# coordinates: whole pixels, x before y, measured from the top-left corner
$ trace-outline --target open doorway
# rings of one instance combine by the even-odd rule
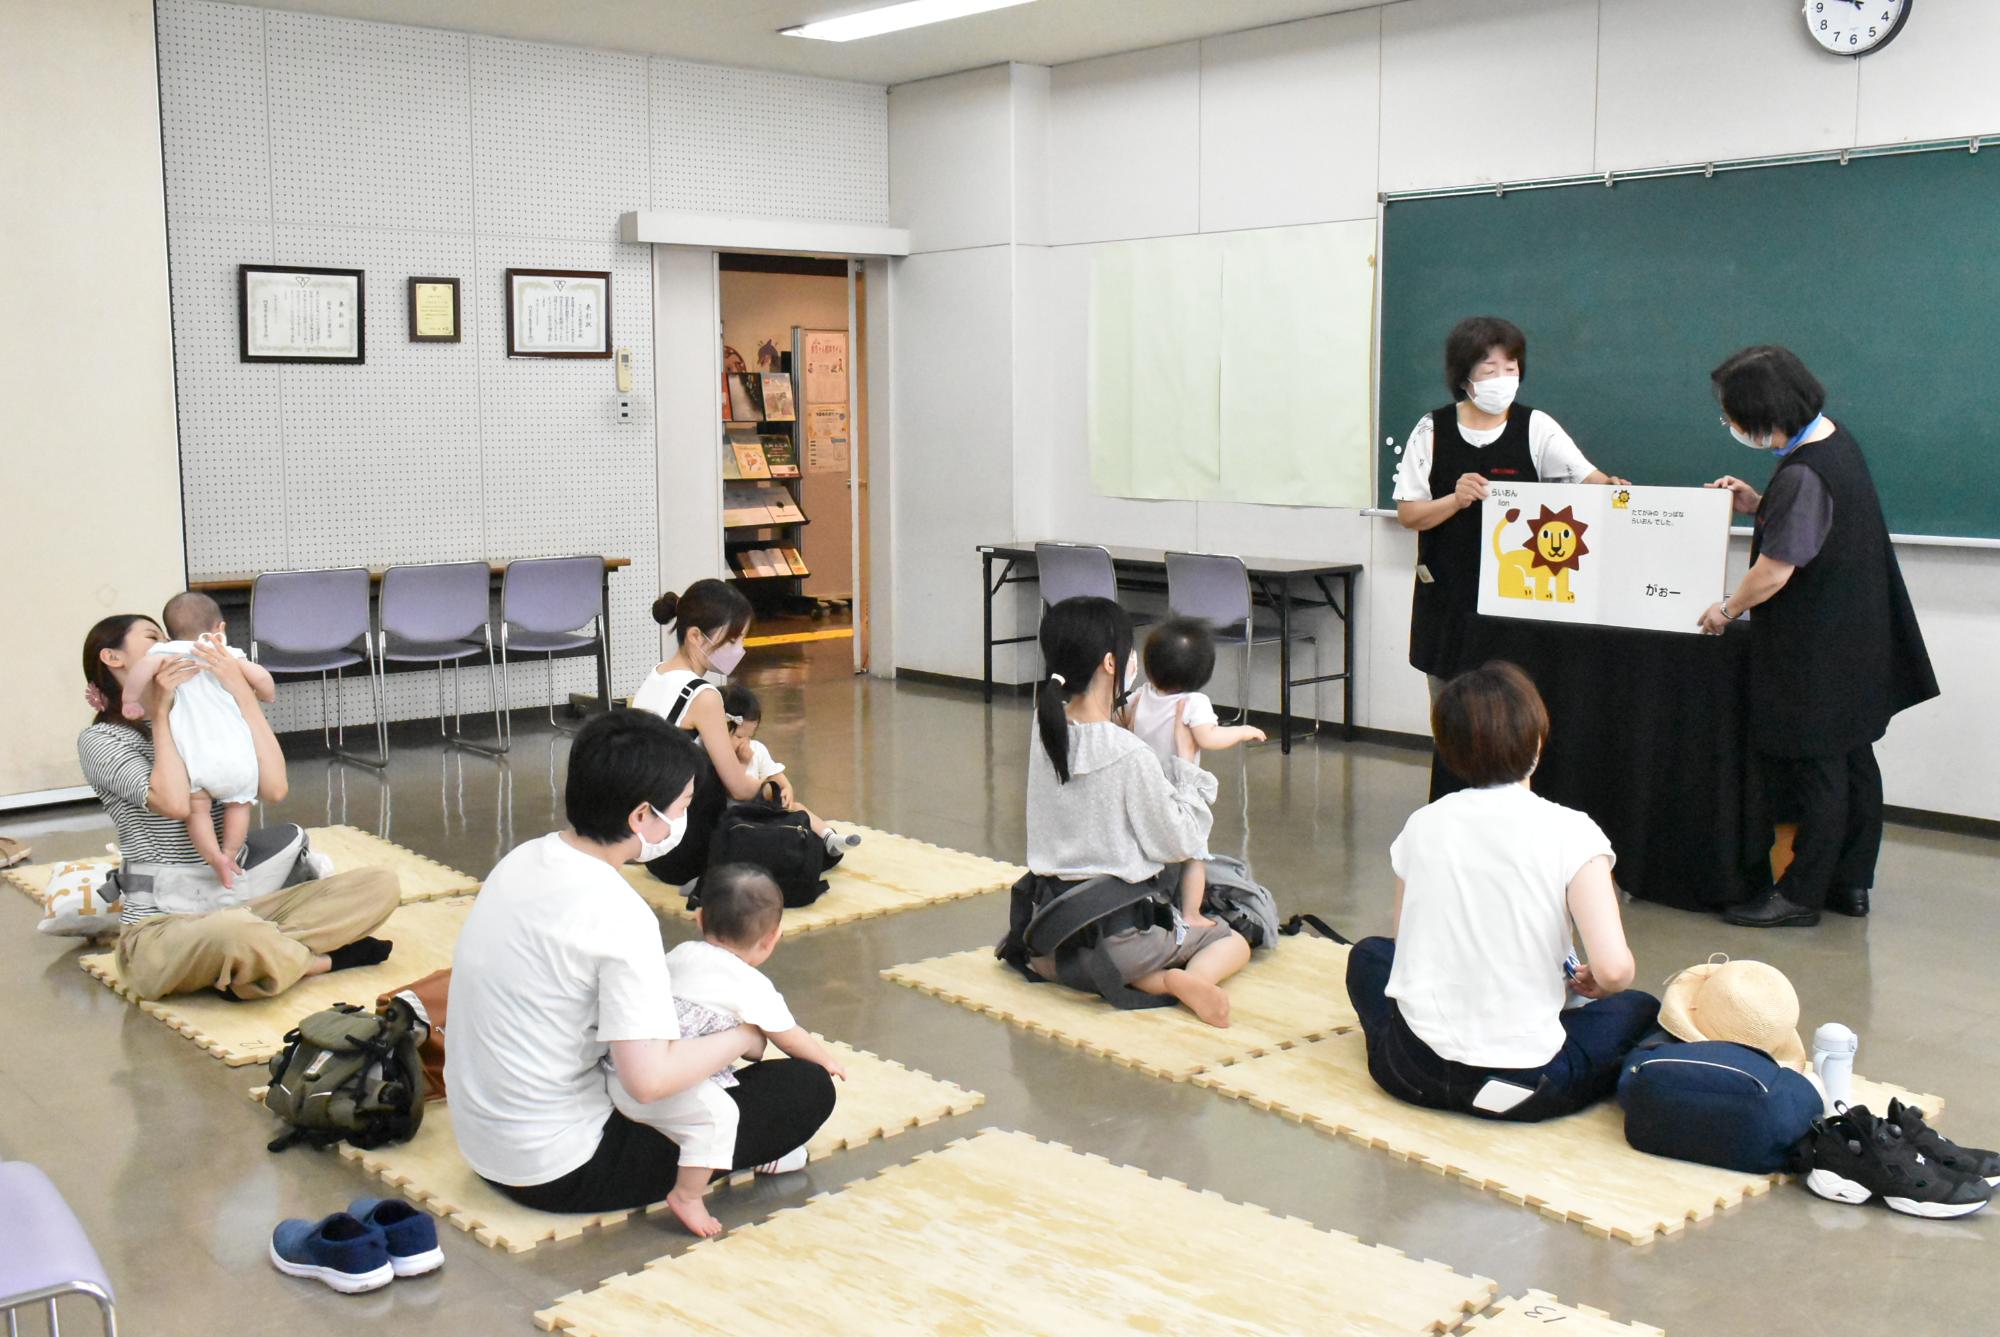
[[[758,609],[757,644],[772,645],[845,642],[854,672],[867,663],[865,453],[857,356],[862,345],[857,267],[847,260],[783,254],[717,252],[717,301],[722,349],[723,550],[731,574]],[[823,664],[835,656],[814,655]]]

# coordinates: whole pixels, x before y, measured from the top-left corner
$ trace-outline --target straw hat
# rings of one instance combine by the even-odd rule
[[[1666,984],[1658,1020],[1663,1028],[1683,1041],[1729,1041],[1760,1049],[1782,1064],[1802,1071],[1806,1065],[1805,1051],[1797,1030],[1801,1009],[1794,987],[1783,973],[1767,963],[1712,958],[1709,962],[1686,969]]]

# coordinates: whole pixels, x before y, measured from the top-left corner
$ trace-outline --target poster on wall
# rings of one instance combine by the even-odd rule
[[[362,270],[295,266],[239,264],[239,360],[243,362],[298,363],[362,363],[365,359],[363,310],[364,278]]]
[[[849,471],[851,456],[848,425],[848,410],[844,404],[832,405],[815,405],[810,409],[806,425],[806,448],[805,471],[809,473],[845,473]]]
[[[1728,491],[1702,488],[1492,483],[1484,503],[1478,612],[1485,615],[1698,634],[1697,618],[1724,592],[1731,505]]]
[[[507,268],[507,355],[513,357],[576,358],[611,358],[611,340],[610,273],[606,271],[580,271]]]
[[[848,400],[848,337],[845,331],[806,330],[804,334],[805,350],[805,401],[813,405],[846,404]]]

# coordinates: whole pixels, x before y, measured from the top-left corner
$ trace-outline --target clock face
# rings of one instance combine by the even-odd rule
[[[1860,56],[1879,49],[1898,33],[1907,19],[1914,0],[1805,0],[1803,11],[1810,35],[1827,51],[1845,56]]]

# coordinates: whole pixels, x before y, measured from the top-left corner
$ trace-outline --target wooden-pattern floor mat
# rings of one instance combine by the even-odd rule
[[[1530,1337],[1535,1334],[1544,1334],[1548,1326],[1561,1323],[1561,1337],[1666,1337],[1662,1329],[1641,1324],[1617,1322],[1602,1311],[1585,1306],[1564,1304],[1545,1292],[1530,1290],[1520,1296],[1498,1301],[1488,1313],[1467,1320],[1461,1331],[1465,1337]]]
[[[1096,997],[1050,983],[1031,983],[984,948],[886,969],[883,977],[1144,1072],[1177,1080],[1326,1035],[1353,1029],[1358,1024],[1345,991],[1347,946],[1321,938],[1304,935],[1283,939],[1275,950],[1259,954],[1226,985],[1231,998],[1231,1025],[1224,1030],[1207,1026],[1182,1007],[1119,1011]]]
[[[1641,1245],[1768,1191],[1782,1177],[1746,1174],[1640,1153],[1624,1141],[1622,1111],[1610,1100],[1567,1118],[1538,1123],[1510,1123],[1415,1107],[1390,1098],[1368,1076],[1363,1038],[1357,1033],[1322,1040],[1197,1076],[1195,1082],[1328,1133],[1347,1137],[1598,1234]],[[1938,1099],[1856,1079],[1855,1099],[1879,1110],[1893,1094],[1935,1112]]]
[[[497,1249],[518,1253],[548,1240],[572,1238],[588,1230],[622,1222],[636,1213],[630,1210],[593,1214],[558,1214],[535,1211],[512,1201],[478,1177],[462,1159],[452,1130],[450,1102],[430,1104],[417,1137],[404,1144],[365,1151],[343,1144],[339,1154],[375,1175],[411,1201]],[[814,1159],[967,1112],[984,1103],[984,1096],[865,1051],[828,1041],[850,1076],[846,1082],[836,1081],[837,1102],[833,1114],[808,1145]],[[663,1202],[647,1210],[665,1210]]]
[[[1019,1133],[989,1130],[839,1191],[555,1302],[536,1322],[579,1337],[633,1337],[658,1333],[789,1334],[827,1331],[835,1315],[842,1330],[874,1334],[1021,1333],[1359,1334],[1376,1337],[1444,1331],[1489,1301],[1495,1284],[1334,1233]]]
[[[408,904],[474,893],[480,885],[480,879],[352,826],[308,827],[309,847],[330,856],[338,872],[381,865],[397,872],[403,903]],[[4,870],[4,877],[19,890],[40,902],[52,874],[59,870],[81,866],[112,867],[117,861],[108,855],[56,863],[23,865]]]
[[[266,1061],[282,1048],[283,1038],[304,1017],[341,1001],[372,1008],[378,996],[450,965],[455,942],[473,901],[469,898],[400,906],[374,935],[394,942],[392,954],[381,964],[306,978],[278,997],[253,1001],[230,1001],[208,990],[151,1001],[139,1001],[123,983],[113,951],[82,957],[83,968],[122,996],[192,1040],[231,1067]]]
[[[828,889],[812,905],[784,910],[785,933],[794,935],[1009,888],[1025,871],[1017,866],[906,837],[836,821],[835,828],[863,835],[863,843],[847,851],[842,863],[827,875]],[[629,865],[622,870],[629,883],[662,915],[690,922],[694,918],[678,888],[655,879],[642,865]]]

